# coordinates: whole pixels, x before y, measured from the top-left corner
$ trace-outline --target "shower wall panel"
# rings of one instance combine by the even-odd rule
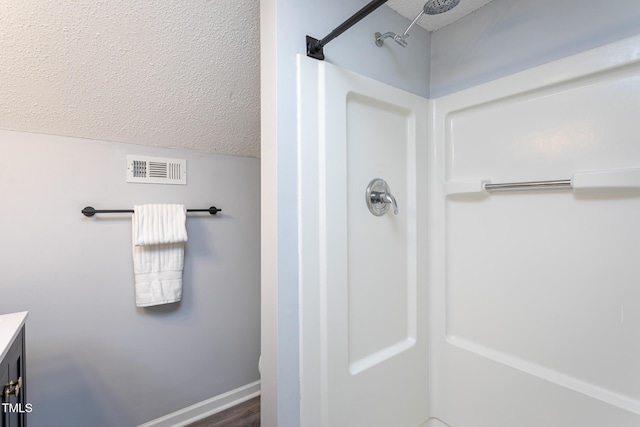
[[[582,193],[570,190],[527,191],[445,195],[443,185],[452,183],[489,181],[493,183],[568,179],[577,171],[640,167],[640,145],[638,141],[638,113],[640,109],[640,65],[636,47],[640,42],[636,37],[436,100],[434,141],[439,157],[433,166],[433,202],[440,214],[431,222],[435,234],[432,312],[434,316],[432,375],[435,384],[433,414],[453,427],[523,427],[600,426],[632,427],[640,423],[640,188]]]
[[[409,128],[413,126],[412,111],[355,93],[349,93],[346,98],[347,128],[347,259],[349,370],[353,373],[358,373],[413,346],[416,340],[416,256],[415,240],[416,217],[410,213],[415,212],[415,160],[415,140],[409,137]],[[371,215],[365,203],[365,189],[373,178],[384,178],[401,207],[395,216],[390,208],[382,217]]]
[[[426,181],[426,171],[417,166],[426,162],[428,100],[324,63],[300,57],[300,106],[305,109],[300,145],[302,168],[301,172],[302,314],[302,424],[311,427],[356,426],[386,427],[391,425],[421,427],[428,419],[428,331],[426,266],[418,261],[426,259],[426,194],[417,185]],[[395,215],[392,207],[383,215],[375,216],[368,209],[364,192],[374,178],[384,178],[397,202],[398,211]],[[316,109],[318,120],[304,120]]]

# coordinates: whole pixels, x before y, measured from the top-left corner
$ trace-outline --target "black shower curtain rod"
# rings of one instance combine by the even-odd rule
[[[388,1],[386,0],[373,0],[337,27],[329,34],[321,40],[318,40],[310,36],[306,35],[307,56],[320,60],[324,60],[323,47],[365,17]]]
[[[82,209],[81,213],[87,217],[91,217],[98,213],[134,213],[134,210],[97,210],[94,208],[89,206]],[[186,212],[208,212],[212,215],[214,215],[221,211],[223,210],[213,206],[207,209],[187,209]]]

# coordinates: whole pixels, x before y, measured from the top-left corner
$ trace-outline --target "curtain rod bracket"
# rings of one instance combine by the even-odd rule
[[[336,28],[329,34],[321,40],[306,35],[307,56],[320,60],[324,60],[323,47],[331,41],[382,5],[388,1],[386,0],[373,0],[366,5]]]
[[[324,60],[325,59],[322,46],[319,46],[319,40],[307,35],[306,38],[307,56],[320,60]]]

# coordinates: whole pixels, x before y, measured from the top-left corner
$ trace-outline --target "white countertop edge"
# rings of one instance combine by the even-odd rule
[[[28,316],[28,311],[22,312],[0,315],[0,361],[4,359],[9,350],[11,345],[18,335]]]

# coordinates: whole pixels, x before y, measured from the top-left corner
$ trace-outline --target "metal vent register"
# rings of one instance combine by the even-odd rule
[[[138,183],[163,184],[177,184],[186,185],[186,159],[180,159],[162,158],[132,155],[127,155],[127,182]]]

